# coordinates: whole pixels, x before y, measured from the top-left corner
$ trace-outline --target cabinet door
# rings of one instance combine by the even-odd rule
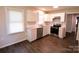
[[[60,26],[59,31],[59,36],[60,38],[64,38],[66,34],[66,32],[65,27],[61,28]]]
[[[31,42],[35,40],[36,40],[37,36],[36,30],[37,31],[36,29],[28,29],[27,32],[27,39],[30,43]]]
[[[45,27],[43,27],[43,36],[47,35],[47,28]]]
[[[36,29],[32,29],[32,41],[36,40],[37,38],[37,30]]]
[[[47,26],[47,34],[50,34],[50,26]]]
[[[46,34],[50,34],[50,26],[46,26],[44,27],[43,28],[43,36],[48,35]]]
[[[36,22],[37,16],[38,15],[31,10],[28,10],[26,13],[26,18],[27,22]]]
[[[27,35],[27,39],[30,43],[32,40],[32,34],[31,29],[27,29],[27,33],[26,31]]]

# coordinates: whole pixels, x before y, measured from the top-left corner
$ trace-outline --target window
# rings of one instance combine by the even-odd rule
[[[9,25],[8,23],[9,31],[8,30],[9,34],[14,33],[20,32],[24,31],[24,24],[23,20],[24,18],[23,17],[23,13],[20,11],[9,10]]]

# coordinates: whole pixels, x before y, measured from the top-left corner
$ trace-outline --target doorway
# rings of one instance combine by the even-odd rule
[[[79,16],[77,17],[76,18],[76,35],[77,37],[78,25]]]

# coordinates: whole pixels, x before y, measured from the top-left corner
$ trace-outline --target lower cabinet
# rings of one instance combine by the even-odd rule
[[[26,31],[27,35],[27,39],[30,43],[31,42],[37,39],[37,29],[35,28],[33,29],[27,29],[27,33]]]
[[[50,34],[50,26],[44,26],[43,29],[43,36],[48,35],[46,34]]]
[[[64,27],[60,27],[59,30],[59,38],[64,38],[66,35],[66,28]]]
[[[42,28],[33,28],[35,29],[28,28],[26,32],[27,36],[27,40],[30,42],[31,42],[44,36],[48,34],[50,34],[50,27],[48,26],[49,27],[46,26]]]
[[[45,25],[43,28],[43,36],[47,35],[47,27]]]

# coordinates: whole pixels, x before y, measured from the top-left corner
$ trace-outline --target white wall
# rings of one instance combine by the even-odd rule
[[[66,21],[67,19],[66,24],[66,32],[70,32],[71,34],[72,30],[72,16],[73,15],[69,14],[68,13],[67,17]]]
[[[6,27],[7,23],[5,22],[7,22],[6,18],[6,14],[5,9],[4,7],[0,7],[0,48],[11,45],[15,43],[20,42],[26,40],[26,37],[24,32],[14,34],[8,35],[7,32],[7,25]]]
[[[72,31],[75,32],[76,30],[76,22],[77,18],[76,20],[76,15],[72,15]]]
[[[76,16],[78,15],[72,14],[67,14],[67,18],[66,21],[67,19],[66,26],[66,31],[69,32],[75,32],[76,30]]]

